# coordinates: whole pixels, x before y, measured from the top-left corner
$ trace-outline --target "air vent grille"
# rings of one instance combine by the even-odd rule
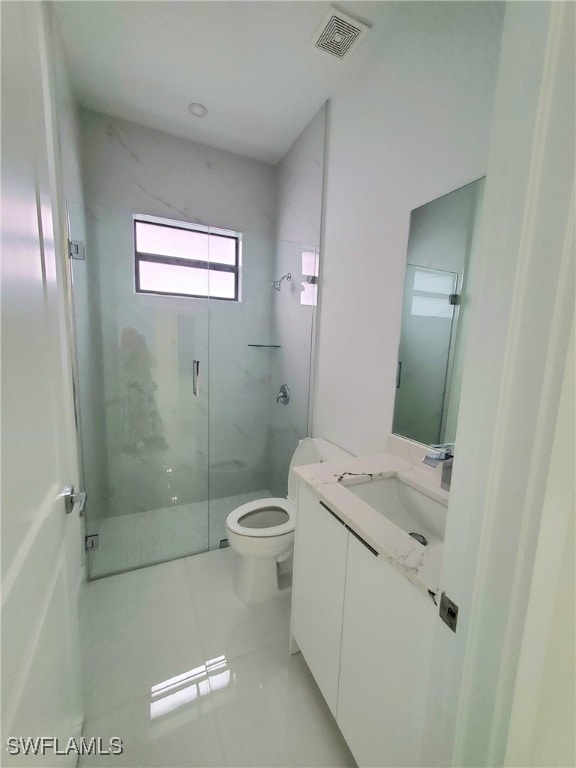
[[[366,25],[341,13],[331,10],[324,19],[313,41],[315,47],[341,59],[345,57],[369,29]]]

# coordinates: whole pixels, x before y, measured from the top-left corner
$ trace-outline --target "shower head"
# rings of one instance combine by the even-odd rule
[[[271,285],[273,287],[278,291],[282,290],[281,289],[281,284],[284,279],[288,280],[286,281],[291,281],[291,272],[288,272],[288,273],[277,280],[272,282]]]

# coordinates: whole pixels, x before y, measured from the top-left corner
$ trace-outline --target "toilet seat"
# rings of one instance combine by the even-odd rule
[[[294,531],[295,527],[294,505],[286,498],[265,498],[246,503],[238,507],[229,514],[227,520],[227,526],[229,530],[238,535],[256,538],[260,538],[280,536]],[[241,519],[247,515],[258,511],[266,509],[270,507],[275,507],[285,512],[288,516],[288,520],[283,523],[269,527],[261,528],[246,527],[241,524]]]

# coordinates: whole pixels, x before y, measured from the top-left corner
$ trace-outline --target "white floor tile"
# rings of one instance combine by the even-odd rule
[[[354,766],[354,761],[335,723],[300,654],[291,656],[284,642],[265,647],[229,662],[230,676],[229,684],[214,692],[214,700],[227,766],[271,767]]]
[[[186,580],[186,572],[183,560],[173,562],[99,580],[86,585],[82,609],[81,635],[82,640],[85,716],[90,717],[135,699],[149,694],[152,686],[200,665],[204,660],[198,625]]]
[[[81,768],[96,766],[143,768],[214,766],[223,766],[224,758],[210,694],[202,696],[196,691],[182,688],[170,695],[182,694],[180,701],[168,701],[169,693],[165,698],[165,709],[154,708],[154,704],[163,703],[144,698],[130,703],[85,722],[84,738],[100,737],[106,745],[112,736],[122,738],[124,753],[118,756],[83,756],[79,764]]]
[[[245,606],[238,599],[233,588],[238,555],[230,548],[202,554],[184,560],[198,622],[202,644],[206,658],[212,658],[224,654],[229,659],[243,655],[263,646],[277,642],[289,643],[290,604],[290,590],[272,600],[257,604]]]
[[[235,551],[226,548],[96,581],[86,586],[82,609],[82,628],[85,704],[84,737],[121,738],[126,748],[121,756],[84,756],[79,766],[138,766],[142,768],[212,766],[306,768],[353,766],[354,762],[333,719],[300,654],[289,655],[290,592],[255,606],[243,606],[234,594]]]

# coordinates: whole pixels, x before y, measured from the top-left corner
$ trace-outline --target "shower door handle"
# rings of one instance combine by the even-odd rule
[[[200,361],[195,359],[193,362],[193,392],[194,396],[198,396],[198,387],[199,373]]]

